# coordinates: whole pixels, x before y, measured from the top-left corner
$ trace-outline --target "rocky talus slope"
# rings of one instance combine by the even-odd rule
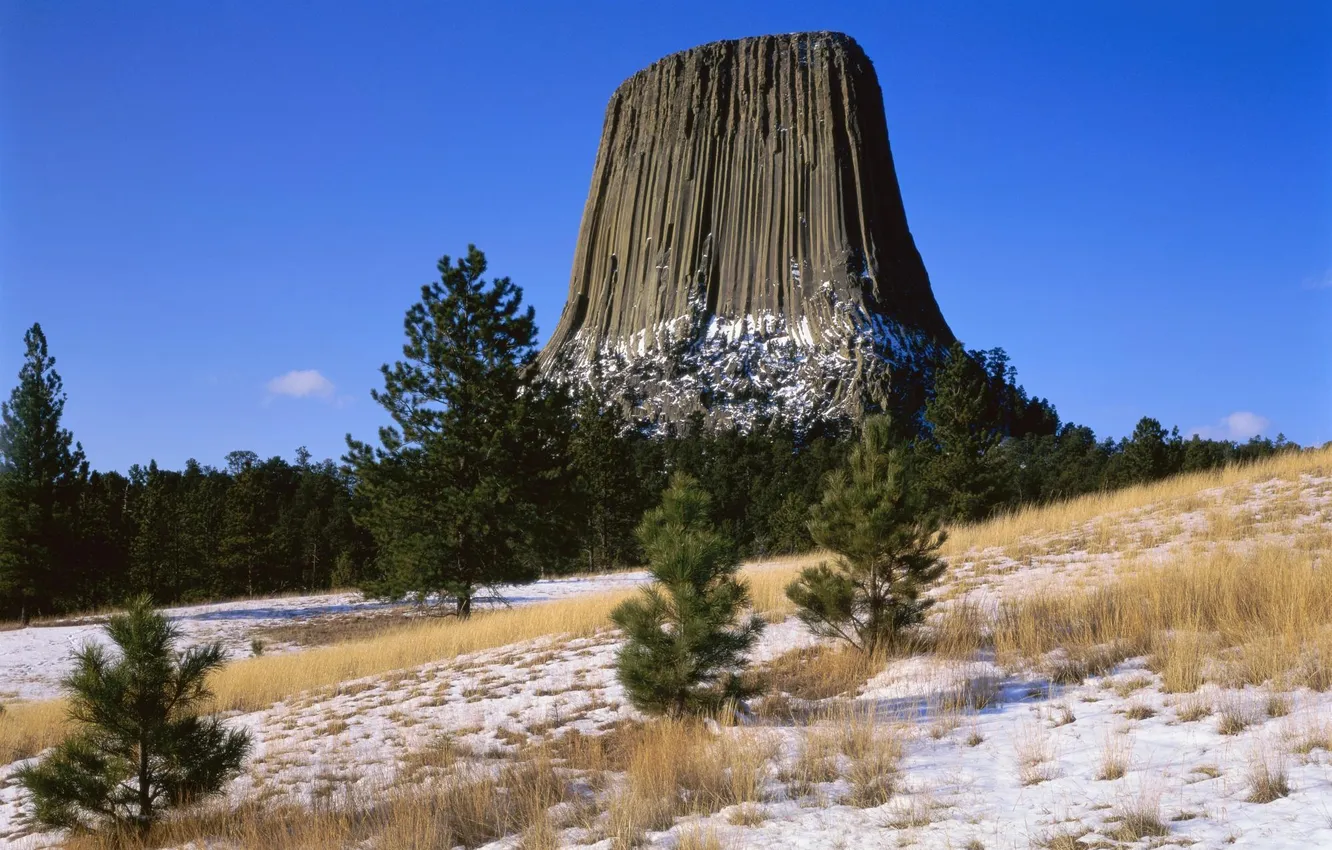
[[[600,381],[617,396],[631,400],[640,418],[660,422],[703,410],[713,422],[751,422],[756,416],[779,415],[801,423],[858,415],[883,404],[893,380],[909,380],[925,356],[953,338],[932,294],[927,273],[909,231],[890,151],[881,91],[871,62],[852,38],[837,33],[804,33],[716,42],[666,57],[624,82],[610,98],[573,265],[568,303],[540,361],[544,369],[570,379]]]

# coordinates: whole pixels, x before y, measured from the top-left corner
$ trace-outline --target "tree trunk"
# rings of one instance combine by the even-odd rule
[[[140,834],[146,834],[152,823],[152,804],[150,782],[148,744],[142,738],[139,743],[139,764],[138,768],[139,794],[139,811],[137,819],[137,823]]]

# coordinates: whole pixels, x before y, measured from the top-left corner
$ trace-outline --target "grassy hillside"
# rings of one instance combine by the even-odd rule
[[[477,846],[513,833],[530,849],[577,841],[625,848],[668,829],[678,847],[742,846],[813,828],[809,812],[834,802],[852,843],[868,823],[920,837],[926,846],[1067,846],[1175,835],[1206,844],[1277,822],[1305,841],[1318,837],[1301,818],[1332,801],[1328,751],[1332,749],[1332,573],[1332,451],[1322,450],[1028,510],[952,531],[946,552],[950,568],[927,630],[894,653],[868,660],[809,639],[792,618],[782,591],[795,572],[821,554],[748,566],[756,607],[775,623],[756,654],[767,689],[744,728],[717,731],[697,724],[645,723],[626,707],[610,666],[616,644],[604,627],[623,591],[479,614],[469,622],[429,621],[296,654],[237,660],[215,682],[220,707],[244,714],[261,739],[259,756],[225,808],[173,823],[160,837],[169,845],[214,835],[242,846]],[[0,763],[35,752],[59,737],[64,722],[58,701],[11,706],[0,718]],[[1016,811],[1057,813],[1014,823]]]

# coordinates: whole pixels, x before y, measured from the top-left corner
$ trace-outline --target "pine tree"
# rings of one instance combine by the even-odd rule
[[[769,525],[770,530],[771,552],[778,554],[789,554],[807,551],[812,547],[812,540],[808,528],[809,505],[801,494],[792,492],[787,494],[778,507],[772,514]]]
[[[248,732],[227,729],[217,717],[200,717],[197,710],[212,697],[205,680],[225,662],[220,642],[192,648],[179,655],[173,650],[180,631],[153,608],[148,597],[139,597],[126,613],[112,617],[105,630],[118,651],[114,656],[103,646],[90,643],[75,654],[76,667],[64,682],[69,701],[69,713],[78,730],[37,763],[20,769],[15,776],[31,796],[35,819],[48,827],[80,830],[132,827],[145,834],[165,809],[186,804],[215,793],[238,771],[251,746]]]
[[[131,482],[140,490],[133,511],[136,529],[130,548],[130,580],[138,592],[147,594],[157,601],[176,600],[179,596],[183,581],[184,555],[182,548],[183,537],[179,517],[181,505],[171,481],[177,475],[161,471],[154,460],[146,470],[136,465],[130,469]]]
[[[63,596],[71,610],[87,610],[105,605],[119,598],[129,584],[130,552],[135,528],[126,511],[130,481],[116,472],[103,473],[92,472],[80,488],[72,546],[73,556],[61,572],[62,581],[67,585]]]
[[[572,537],[552,527],[560,492],[567,486],[566,452],[559,429],[549,426],[554,402],[541,392],[532,367],[536,329],[532,308],[521,310],[521,290],[507,278],[484,281],[485,256],[473,246],[455,264],[447,255],[438,262],[440,281],[422,287],[421,301],[410,308],[405,320],[404,360],[381,368],[386,388],[372,394],[396,423],[379,431],[380,448],[348,437],[348,462],[358,483],[359,520],[377,541],[381,579],[369,589],[384,597],[414,596],[419,602],[451,600],[459,617],[468,616],[479,587],[533,580],[550,549]]]
[[[186,562],[191,568],[192,580],[190,586],[182,592],[182,600],[205,598],[222,594],[224,588],[224,578],[219,556],[223,534],[226,497],[230,482],[228,476],[216,468],[203,466],[191,457],[182,475],[181,542]]]
[[[228,455],[229,464],[234,471],[234,481],[228,489],[223,504],[221,534],[219,545],[219,564],[222,569],[225,595],[240,594],[251,595],[274,588],[263,586],[262,570],[272,565],[272,546],[276,514],[272,507],[274,500],[260,465],[252,452],[233,452]]]
[[[741,699],[750,694],[735,674],[765,625],[759,616],[741,614],[750,602],[748,586],[736,576],[739,565],[731,543],[715,531],[709,518],[709,497],[688,476],[675,475],[661,505],[647,513],[637,531],[655,581],[638,598],[625,601],[612,612],[611,620],[625,632],[626,641],[617,658],[617,674],[633,705],[646,712],[675,715],[716,709],[728,699]]]
[[[998,455],[993,451],[1001,439],[1001,423],[996,420],[1000,408],[991,391],[990,380],[977,356],[967,352],[960,343],[954,343],[945,362],[936,371],[933,395],[926,404],[925,415],[932,441],[926,448],[926,476],[931,494],[931,502],[953,518],[969,521],[982,519],[1003,498],[1001,473],[998,467]],[[1006,371],[1006,359],[1001,365]]]
[[[634,530],[642,515],[644,507],[635,466],[633,441],[638,434],[631,432],[621,409],[600,390],[595,373],[591,382],[582,389],[569,446],[582,521],[580,567],[594,572],[635,562],[637,545],[634,539]]]
[[[1153,481],[1165,476],[1169,470],[1170,445],[1167,441],[1168,433],[1155,418],[1142,417],[1136,425],[1131,439],[1123,446],[1123,471],[1127,483],[1143,483]]]
[[[936,553],[946,537],[934,515],[924,511],[918,490],[913,487],[904,450],[892,446],[892,427],[886,417],[871,417],[864,422],[860,443],[853,449],[845,469],[828,474],[822,501],[813,507],[810,529],[815,540],[838,555],[832,567],[825,563],[803,570],[799,578],[787,587],[787,595],[798,608],[798,615],[816,635],[840,638],[869,654],[893,644],[902,629],[920,622],[931,602],[920,594],[941,576],[945,566]]]
[[[8,402],[0,403],[0,604],[17,613],[25,624],[36,609],[47,609],[53,604],[73,535],[73,511],[86,470],[81,445],[74,443],[70,431],[59,427],[66,399],[61,378],[55,370],[55,358],[49,354],[47,340],[39,324],[35,324],[25,333],[26,357]]]

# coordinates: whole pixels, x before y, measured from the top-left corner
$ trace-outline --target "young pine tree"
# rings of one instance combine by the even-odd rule
[[[626,641],[617,659],[617,674],[633,705],[643,711],[674,716],[716,709],[729,699],[741,699],[749,694],[734,674],[765,625],[759,616],[742,614],[750,599],[747,585],[736,576],[739,565],[731,543],[715,531],[709,518],[709,498],[692,479],[678,473],[664,494],[662,505],[647,513],[637,531],[656,583],[612,611],[611,620],[625,632]]]
[[[40,324],[35,324],[25,333],[26,357],[8,402],[0,403],[0,606],[17,614],[26,625],[35,608],[47,610],[56,602],[57,589],[68,583],[60,576],[73,537],[74,511],[81,482],[87,477],[81,445],[74,443],[70,432],[60,427],[66,396]]]
[[[368,589],[386,598],[415,597],[419,602],[452,601],[457,616],[468,617],[478,588],[535,579],[545,557],[571,536],[551,527],[566,484],[567,466],[561,429],[553,427],[558,401],[540,391],[532,367],[536,330],[532,308],[521,310],[521,290],[506,277],[485,282],[486,257],[471,245],[467,257],[455,263],[447,255],[438,262],[440,281],[422,286],[421,301],[407,310],[402,361],[381,368],[386,388],[372,394],[394,420],[394,426],[379,429],[380,448],[349,438],[347,460],[357,483],[358,521],[371,533],[377,545],[381,579]]]
[[[192,648],[179,655],[173,650],[179,631],[151,607],[148,597],[139,597],[125,614],[113,616],[105,629],[118,651],[115,657],[100,645],[89,644],[75,654],[76,666],[64,683],[76,732],[35,764],[18,770],[17,779],[31,796],[35,819],[47,827],[81,830],[133,828],[144,834],[164,811],[218,792],[226,781],[238,773],[251,744],[248,732],[226,729],[217,717],[200,717],[197,710],[212,697],[206,686],[207,676],[223,664],[224,656],[220,643]]]
[[[822,501],[812,507],[810,529],[813,539],[839,556],[832,567],[825,563],[806,569],[786,590],[800,617],[816,635],[839,638],[868,653],[891,646],[903,628],[919,623],[932,600],[921,598],[921,592],[941,576],[944,566],[935,553],[946,538],[936,518],[922,509],[922,500],[911,482],[903,449],[892,446],[892,428],[886,416],[866,419],[859,444],[855,446],[845,468],[828,474]]]

